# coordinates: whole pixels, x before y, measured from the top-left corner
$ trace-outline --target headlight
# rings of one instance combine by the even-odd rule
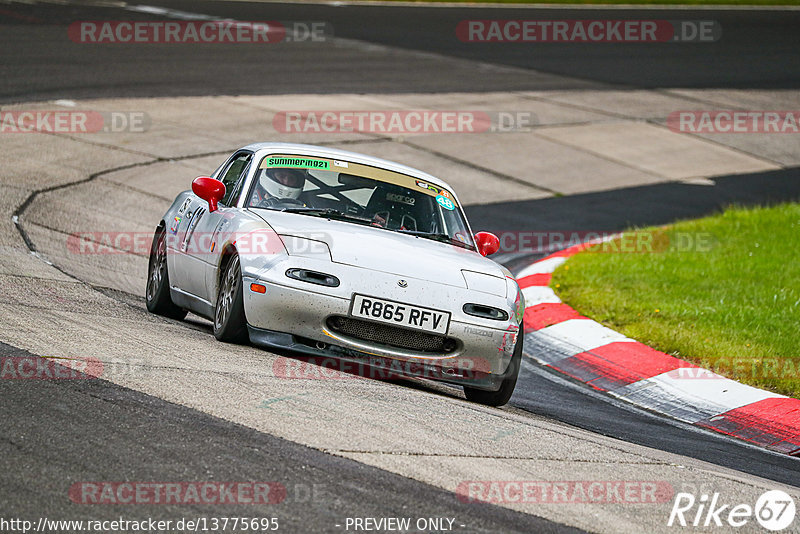
[[[279,235],[289,255],[292,256],[306,257],[324,260],[331,261],[330,251],[328,245],[324,242],[296,236],[286,235]]]
[[[465,280],[468,289],[501,296],[506,296],[507,292],[507,288],[505,283],[504,278],[462,269],[462,274]]]

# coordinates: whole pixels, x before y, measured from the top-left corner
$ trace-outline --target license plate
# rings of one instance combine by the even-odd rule
[[[449,326],[450,314],[451,313],[363,295],[356,294],[353,298],[350,316],[375,321],[432,333],[446,335]]]

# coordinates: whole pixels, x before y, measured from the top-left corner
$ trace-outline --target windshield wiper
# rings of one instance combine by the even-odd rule
[[[331,208],[324,208],[302,207],[291,207],[279,209],[279,211],[291,213],[308,213],[325,214],[329,212],[335,212],[339,213],[339,210]]]
[[[459,246],[463,248],[473,249],[473,247],[467,243],[461,241],[447,234],[442,233],[428,232],[412,230],[407,230],[399,229],[401,230],[396,230],[397,232],[424,238]]]
[[[333,208],[293,207],[295,208],[284,208],[279,211],[290,213],[296,213],[322,216],[333,219],[356,222],[364,224],[370,224],[374,221],[357,216],[344,213],[337,209]]]

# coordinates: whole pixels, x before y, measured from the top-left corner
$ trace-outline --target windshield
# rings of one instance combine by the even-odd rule
[[[340,160],[292,155],[271,155],[262,159],[256,171],[256,178],[249,194],[246,207],[296,212],[311,216],[320,216],[360,224],[437,240],[468,248],[475,248],[463,215],[450,191],[411,176],[383,169]]]

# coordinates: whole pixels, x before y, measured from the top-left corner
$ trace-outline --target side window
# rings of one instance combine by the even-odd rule
[[[237,156],[232,161],[222,175],[220,179],[226,186],[226,191],[225,196],[221,199],[220,203],[226,206],[230,206],[235,203],[241,188],[241,181],[243,181],[245,175],[253,154],[245,153]]]

